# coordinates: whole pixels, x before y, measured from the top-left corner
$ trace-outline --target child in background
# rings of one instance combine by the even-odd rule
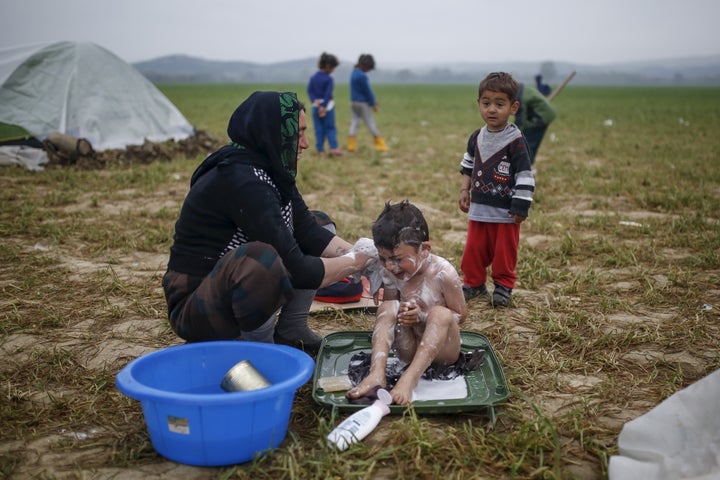
[[[487,278],[487,267],[491,266],[494,287],[492,306],[508,306],[517,277],[516,268],[518,253],[520,225],[527,217],[533,197],[535,185],[528,148],[524,137],[517,126],[509,121],[509,117],[517,112],[519,105],[518,94],[519,86],[509,73],[497,72],[488,75],[479,85],[478,106],[486,125],[471,134],[461,164],[462,181],[458,205],[461,211],[468,213],[468,234],[461,264],[463,275],[463,291],[466,300],[488,293],[485,283]]]
[[[374,137],[375,151],[384,152],[389,150],[384,140],[375,123],[373,116],[373,111],[378,112],[378,105],[373,91],[370,85],[367,73],[375,68],[375,62],[373,56],[369,54],[361,54],[355,67],[351,75],[350,82],[351,112],[352,115],[347,150],[353,152],[357,150],[356,141],[356,137],[358,132],[360,119],[362,119]]]
[[[407,405],[412,401],[412,394],[425,370],[432,365],[451,365],[458,360],[461,350],[460,325],[466,318],[467,312],[460,279],[456,270],[447,260],[431,253],[428,226],[420,210],[408,201],[387,205],[372,227],[373,239],[378,250],[380,261],[384,265],[383,276],[384,298],[376,313],[376,322],[373,333],[370,372],[357,386],[347,392],[349,398],[356,399],[366,396],[378,386],[385,387],[387,362],[392,347],[399,358],[408,365],[391,392],[394,404]]]
[[[318,153],[324,153],[324,147],[326,138],[330,146],[329,155],[343,155],[338,146],[333,95],[334,81],[331,75],[334,70],[339,64],[338,60],[335,55],[323,52],[318,62],[318,70],[310,79],[306,89],[312,104],[312,116],[316,139],[316,149]]]

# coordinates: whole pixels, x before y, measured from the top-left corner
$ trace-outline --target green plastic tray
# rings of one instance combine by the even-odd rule
[[[468,394],[466,398],[458,399],[414,401],[412,405],[416,413],[439,414],[474,411],[485,409],[494,423],[495,419],[494,406],[508,399],[509,392],[501,365],[487,338],[480,333],[461,331],[462,351],[469,352],[481,347],[485,352],[484,361],[480,368],[465,376]],[[366,406],[349,403],[344,392],[326,392],[318,386],[318,379],[347,374],[348,366],[353,355],[362,351],[371,352],[371,331],[349,331],[329,334],[324,338],[317,356],[313,380],[313,398],[320,406],[342,411],[357,410]],[[391,413],[401,413],[408,407],[396,405],[390,405]]]

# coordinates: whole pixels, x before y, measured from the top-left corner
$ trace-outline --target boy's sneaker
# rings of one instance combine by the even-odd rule
[[[507,307],[510,302],[512,291],[513,290],[509,288],[495,282],[495,288],[492,297],[492,305],[495,307],[499,306],[502,307]]]
[[[466,285],[462,285],[463,294],[466,301],[481,295],[486,296],[488,293],[486,286],[484,284],[477,287],[473,287]]]

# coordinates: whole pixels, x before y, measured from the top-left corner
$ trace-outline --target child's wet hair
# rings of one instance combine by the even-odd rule
[[[392,251],[401,243],[418,247],[424,242],[429,240],[429,229],[426,221],[421,211],[414,205],[405,200],[395,204],[386,203],[384,209],[373,224],[372,231],[374,243],[378,247]]]
[[[511,74],[504,72],[494,72],[489,74],[480,82],[478,92],[478,98],[482,97],[483,92],[486,91],[500,92],[508,95],[510,102],[514,102],[518,100],[519,88],[519,83],[513,78]]]

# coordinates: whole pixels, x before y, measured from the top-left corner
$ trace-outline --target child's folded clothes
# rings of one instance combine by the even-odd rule
[[[461,352],[457,361],[451,365],[441,366],[431,366],[423,373],[422,378],[429,380],[451,380],[476,370],[484,363],[485,350],[479,348],[469,352]],[[348,366],[348,376],[353,385],[358,385],[369,373],[370,369],[371,355],[367,352],[359,352],[352,356]],[[386,371],[386,390],[391,390],[397,382],[407,366],[395,356],[388,359]],[[351,404],[372,404],[377,398],[377,390],[382,386],[378,386],[368,392],[366,396],[355,399],[348,399]]]
[[[363,282],[355,282],[349,277],[347,277],[337,282],[317,290],[314,299],[318,301],[329,303],[346,303],[357,302],[362,298],[363,292]]]
[[[321,302],[342,304],[345,303],[357,302],[362,298],[363,292],[363,283],[350,277],[347,277],[337,282],[317,290],[314,299]],[[310,212],[315,219],[317,224],[325,228],[336,235],[336,227],[335,223],[327,213],[319,210],[311,210]]]

